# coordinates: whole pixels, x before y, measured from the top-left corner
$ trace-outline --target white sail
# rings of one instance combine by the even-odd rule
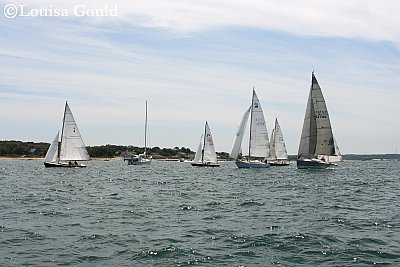
[[[83,142],[82,138],[75,121],[72,113],[67,102],[65,108],[62,131],[60,153],[60,161],[85,161],[90,159],[89,155]]]
[[[202,148],[204,141],[204,136],[202,133],[200,140],[199,145],[194,158],[193,161],[195,163],[202,163]]]
[[[276,160],[277,160],[277,157],[275,151],[275,128],[273,129],[272,130],[270,141],[270,157],[268,159],[269,161]]]
[[[281,160],[287,160],[288,158],[288,156],[282,132],[278,121],[276,118],[275,122],[274,135],[274,140],[270,142],[272,143],[273,141],[274,151],[276,159]]]
[[[51,163],[57,162],[58,151],[59,141],[59,132],[57,132],[57,134],[55,138],[51,144],[47,152],[45,157],[44,162],[49,162],[47,163],[53,162]]]
[[[213,143],[213,139],[211,133],[208,123],[206,121],[205,130],[204,141],[203,163],[217,163],[217,158],[214,145]]]
[[[241,146],[247,121],[248,120],[251,108],[251,105],[245,112],[243,115],[237,131],[236,134],[235,140],[230,154],[230,158],[237,159],[238,156],[241,152]]]
[[[217,163],[217,158],[210,129],[208,124],[206,121],[204,133],[201,137],[199,145],[193,161],[193,163],[198,164],[202,164]]]
[[[253,88],[253,93],[251,113],[250,137],[249,152],[249,157],[259,157],[264,158],[269,157],[270,152],[267,128],[262,108],[258,98],[254,89]]]
[[[330,156],[335,154],[334,141],[329,116],[324,98],[320,87],[313,72],[312,74],[312,82],[309,94],[305,117],[304,120],[301,138],[298,153],[298,158],[314,158],[318,155],[323,155]]]

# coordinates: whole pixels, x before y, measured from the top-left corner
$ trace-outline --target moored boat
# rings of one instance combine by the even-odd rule
[[[152,157],[148,157],[147,152],[147,119],[148,115],[147,110],[147,100],[145,103],[145,121],[144,140],[144,154],[134,155],[128,158],[123,158],[125,159],[123,160],[128,162],[128,165],[148,165],[151,163],[152,159]]]

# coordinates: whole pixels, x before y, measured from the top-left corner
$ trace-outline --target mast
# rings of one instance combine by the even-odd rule
[[[68,105],[66,100],[65,106],[63,118],[63,120],[61,132],[61,138],[59,143],[58,143],[57,160],[60,161],[60,156],[62,144],[63,139],[63,135],[64,129],[65,119],[67,107]]]
[[[204,130],[203,143],[202,152],[201,161],[204,165],[204,151],[206,142],[207,126],[207,121],[206,121]]]
[[[254,98],[254,94],[255,92],[254,87],[253,85],[253,89],[252,100],[250,114],[250,122],[249,139],[249,147],[248,152],[249,150],[249,159],[248,159],[250,163],[251,153],[250,155],[251,151],[251,138],[252,128],[253,112],[253,108],[254,102],[253,104]]]
[[[144,139],[144,154],[147,159],[147,152],[146,154],[147,150],[147,101],[146,99],[145,110],[145,124]]]

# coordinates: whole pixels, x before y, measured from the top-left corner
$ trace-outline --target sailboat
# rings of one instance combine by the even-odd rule
[[[269,164],[272,166],[285,166],[289,165],[288,155],[287,152],[282,132],[277,117],[275,121],[275,126],[273,130],[272,131],[270,142],[270,155],[271,155],[268,160]]]
[[[312,73],[312,80],[308,100],[298,152],[297,165],[297,169],[325,169],[336,165],[333,161],[330,160],[332,156],[338,156],[337,160],[341,160],[340,151],[334,138],[327,108],[321,89],[313,72]]]
[[[240,123],[233,146],[230,157],[236,160],[235,163],[238,168],[268,168],[270,165],[266,161],[267,157],[269,157],[270,151],[267,129],[265,120],[262,108],[254,88],[253,89],[251,105],[245,112]],[[250,115],[250,130],[248,152],[247,158],[242,159],[240,158],[241,150],[241,146],[247,122]]]
[[[123,160],[128,161],[128,165],[147,165],[151,163],[152,159],[152,158],[147,156],[147,112],[147,102],[146,100],[145,109],[145,122],[144,141],[144,152],[143,154],[135,155],[129,158],[126,158]]]
[[[66,101],[65,107],[62,127],[61,134],[61,138],[59,141],[59,131],[51,144],[47,152],[45,157],[44,162],[45,167],[86,167],[86,165],[77,163],[80,161],[85,161],[90,160],[89,155],[83,141],[72,113],[67,102]]]
[[[207,167],[216,167],[220,166],[217,161],[217,157],[210,129],[207,120],[205,124],[204,134],[202,134],[198,148],[193,161],[191,164],[192,166]]]

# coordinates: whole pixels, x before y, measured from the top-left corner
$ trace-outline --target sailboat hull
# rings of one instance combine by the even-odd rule
[[[259,161],[246,161],[236,160],[235,163],[236,164],[238,168],[269,168],[270,166],[270,164]]]
[[[205,163],[196,163],[192,162],[191,164],[192,166],[201,167],[219,167],[220,165],[216,163],[209,163],[211,162]]]
[[[325,162],[318,160],[297,160],[297,168],[300,169],[326,169],[332,167],[337,166],[337,165],[333,163]]]
[[[288,160],[279,160],[275,161],[271,161],[267,162],[271,165],[269,166],[288,166],[290,164]]]
[[[150,161],[152,160],[143,158],[140,159],[136,157],[132,157],[134,158],[128,158],[124,159],[124,161],[128,161],[128,165],[148,165],[152,162]]]
[[[55,163],[49,162],[44,162],[44,166],[48,168],[52,168],[53,167],[58,168],[56,167],[73,168],[85,168],[86,166],[87,165],[80,164],[76,165],[65,163],[59,163],[53,162]]]

